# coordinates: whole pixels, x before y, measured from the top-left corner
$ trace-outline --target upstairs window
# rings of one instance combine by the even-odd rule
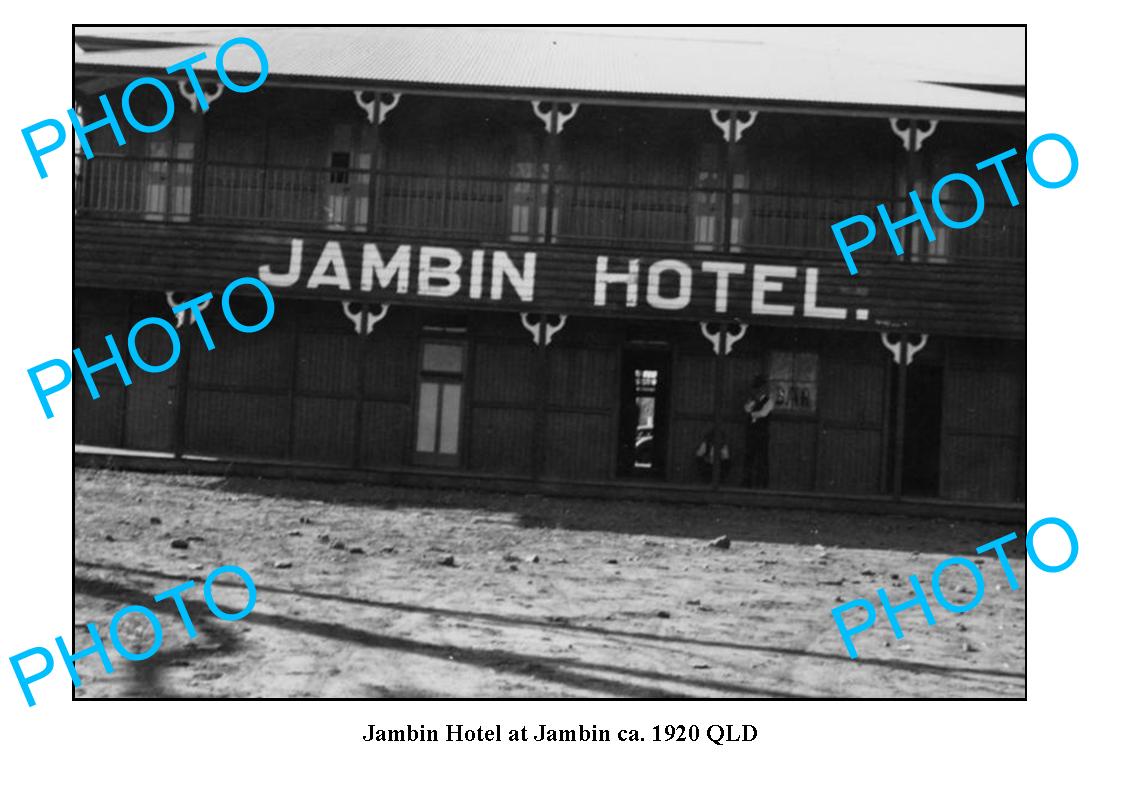
[[[931,242],[919,221],[909,225],[907,233],[910,237],[910,250],[915,261],[931,263],[948,263],[949,247],[949,228],[940,222],[932,209],[931,200],[932,181],[919,180],[914,189],[921,201],[934,232],[934,238]],[[971,210],[967,209],[964,197],[958,189],[962,188],[969,195],[969,191],[960,183],[954,183],[941,190],[941,206],[952,219],[961,219],[970,215]],[[903,218],[916,212],[910,199],[901,204],[900,209],[901,215],[895,218]],[[898,235],[904,242],[905,230],[899,230]]]
[[[365,124],[348,123],[334,125],[328,154],[326,176],[323,168],[305,172],[315,182],[319,200],[323,208],[323,220],[328,229],[366,231],[369,202],[369,171],[371,163],[370,146],[370,133]]]
[[[700,146],[696,167],[694,187],[691,204],[693,240],[694,248],[703,251],[718,251],[724,246],[724,225],[726,194],[723,145],[711,143]],[[734,150],[734,158],[730,166],[733,171],[732,187],[733,191],[730,223],[730,251],[739,252],[746,241],[748,229],[749,199],[748,190],[749,179],[743,149],[739,147]]]
[[[537,242],[544,239],[547,225],[547,180],[550,164],[543,161],[535,137],[528,133],[518,131],[511,169],[512,182],[509,187],[509,205],[510,213],[509,236],[512,242]],[[557,205],[553,210],[554,222],[553,229],[557,229]]]

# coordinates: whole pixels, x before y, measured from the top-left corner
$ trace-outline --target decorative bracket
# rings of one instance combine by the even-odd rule
[[[388,304],[378,304],[379,312],[364,312],[362,304],[348,300],[342,300],[341,305],[344,313],[354,326],[357,334],[370,334],[373,330],[374,326],[386,316],[389,308]],[[366,330],[362,328],[364,314],[366,321]],[[352,310],[351,306],[358,304],[358,310]]]
[[[567,323],[568,315],[564,314],[549,315],[533,313],[520,313],[520,319],[522,324],[530,333],[535,344],[541,346],[548,346],[555,334],[561,330]],[[557,317],[559,321],[555,324],[549,323],[549,317]],[[530,319],[533,314],[539,320],[532,322]]]
[[[905,363],[906,367],[912,364],[914,356],[922,350],[926,345],[929,338],[929,334],[919,334],[919,342],[915,345],[908,341],[907,335],[902,334],[896,343],[890,342],[889,333],[884,332],[880,334],[881,343],[892,355],[895,364],[900,364],[902,345],[905,349]]]
[[[755,110],[736,110],[710,109],[710,115],[713,122],[721,131],[726,141],[730,142],[730,122],[729,115],[733,116],[732,123],[733,143],[739,142],[744,131],[754,124],[759,112]],[[727,115],[725,119],[720,118],[723,114]]]
[[[175,314],[177,330],[183,327],[185,319],[188,325],[195,323],[195,313],[184,310]],[[165,297],[169,308],[173,308],[180,303],[174,299],[174,291],[165,291]],[[211,298],[197,304],[198,311],[201,312],[210,304]]]
[[[353,90],[356,103],[366,112],[369,124],[381,124],[389,113],[400,103],[401,92],[382,92],[372,89]],[[364,101],[363,96],[368,93],[373,95],[371,101]]]
[[[747,332],[748,326],[742,323],[722,324],[717,324],[717,332],[711,332],[709,328],[713,323],[704,321],[699,324],[703,335],[709,340],[714,350],[715,355],[728,355],[732,350],[734,344],[741,340]],[[725,331],[725,352],[720,351],[723,326]]]
[[[532,110],[543,123],[547,133],[560,135],[566,123],[575,116],[581,104],[575,102],[563,103],[548,103],[541,101],[531,101]],[[556,119],[556,129],[551,129],[552,124]],[[569,109],[568,112],[561,109],[567,105]]]
[[[194,92],[188,90],[188,82],[186,78],[178,78],[177,83],[179,93],[190,103],[192,113],[198,112],[199,108],[199,99]],[[220,82],[215,82],[215,93],[208,93],[203,85],[200,84],[203,94],[208,106],[220,97],[224,91],[224,85]]]
[[[900,138],[906,151],[915,152],[920,150],[924,141],[934,133],[938,125],[938,120],[925,120],[928,124],[927,129],[921,129],[918,125],[915,129],[915,148],[910,148],[910,125],[908,120],[903,120],[896,117],[890,117],[889,120],[892,132]],[[903,121],[906,122],[902,128],[898,123]]]

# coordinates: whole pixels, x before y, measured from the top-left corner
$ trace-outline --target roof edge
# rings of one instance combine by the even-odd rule
[[[976,110],[927,106],[839,103],[698,95],[674,95],[647,93],[540,88],[526,89],[503,86],[442,84],[402,81],[367,81],[350,78],[308,77],[270,73],[270,86],[313,89],[375,89],[381,91],[397,91],[418,95],[526,101],[556,99],[593,104],[623,103],[637,107],[662,107],[667,108],[781,110],[788,113],[856,117],[888,117],[935,119],[941,121],[970,121],[1010,125],[1026,123],[1026,111]],[[137,76],[151,76],[167,80],[175,79],[164,72],[125,66],[75,63],[75,75],[100,75],[125,73]],[[231,70],[231,74],[249,74]]]

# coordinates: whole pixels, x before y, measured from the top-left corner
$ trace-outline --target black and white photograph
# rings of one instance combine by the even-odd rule
[[[1027,473],[1027,195],[1065,182],[1031,161],[1071,147],[1062,121],[1027,131],[1026,26],[1009,26],[599,27],[74,26],[72,119],[54,152],[50,126],[24,134],[43,182],[73,182],[73,349],[66,390],[73,407],[73,649],[104,645],[72,663],[55,658],[53,679],[75,672],[74,699],[641,700],[1027,699],[1027,577],[1058,580],[1027,551]],[[28,372],[47,418],[62,405],[63,358]],[[1086,404],[1057,390],[1057,412],[1079,413]],[[40,662],[27,656],[21,686]],[[1078,366],[1055,385],[1080,382]]]

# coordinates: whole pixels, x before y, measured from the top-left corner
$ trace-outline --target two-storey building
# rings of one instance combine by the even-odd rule
[[[216,459],[270,472],[327,474],[397,483],[486,484],[502,488],[755,502],[896,504],[1017,511],[1025,498],[1025,111],[1018,87],[970,86],[960,78],[898,73],[856,60],[751,43],[647,39],[516,29],[274,29],[249,31],[269,55],[269,78],[253,94],[223,92],[213,70],[217,46],[243,31],[194,29],[156,33],[78,28],[74,100],[87,121],[99,118],[102,92],[119,108],[122,88],[141,74],[166,79],[178,105],[171,125],[148,136],[128,129],[124,147],[104,128],[89,135],[97,156],[75,164],[75,344],[96,357],[110,331],[120,340],[134,321],[244,275],[261,276],[278,299],[275,320],[258,335],[234,334],[215,315],[213,352],[184,320],[182,361],[162,375],[139,373],[126,390],[111,369],[98,375],[99,401],[75,388],[76,444],[135,453],[161,452],[188,463]],[[905,256],[895,256],[884,231],[857,255],[859,275],[847,273],[830,224],[885,203],[896,219],[913,213],[906,194],[928,195],[935,180],[1013,147],[1020,153],[1006,164],[1023,203],[1013,208],[994,170],[977,174],[988,201],[981,221],[965,231],[937,227],[931,242],[916,223],[904,230]],[[757,376],[766,379],[773,396],[767,490],[743,487],[745,401]],[[704,476],[695,455],[709,434],[730,447],[731,473]],[[209,110],[165,67],[198,52]],[[226,68],[243,83],[260,69],[251,50],[231,49]],[[163,115],[158,93],[137,91],[131,102],[138,117]],[[942,204],[953,217],[970,216],[974,199],[947,190]]]

